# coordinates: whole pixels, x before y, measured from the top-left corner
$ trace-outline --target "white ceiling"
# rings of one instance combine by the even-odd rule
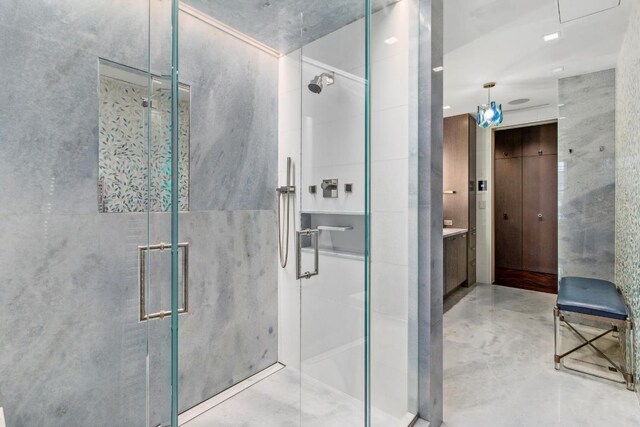
[[[444,19],[444,104],[452,107],[444,112],[446,116],[475,112],[477,104],[486,102],[487,94],[482,87],[484,82],[494,81],[498,84],[492,91],[492,98],[503,105],[503,110],[532,109],[543,106],[557,107],[557,79],[615,67],[619,51],[627,26],[630,2],[635,0],[621,0],[620,6],[610,9],[612,0],[445,0]],[[543,36],[558,31],[562,34],[559,40],[543,42]],[[520,98],[531,98],[528,103],[509,107],[508,102]],[[559,9],[564,15],[573,17],[571,21],[560,24]],[[550,70],[564,66],[564,71],[554,74]]]

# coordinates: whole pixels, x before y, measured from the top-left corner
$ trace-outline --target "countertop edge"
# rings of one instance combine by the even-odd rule
[[[444,228],[443,231],[443,239],[444,239],[456,236],[467,233],[469,229],[449,228]]]

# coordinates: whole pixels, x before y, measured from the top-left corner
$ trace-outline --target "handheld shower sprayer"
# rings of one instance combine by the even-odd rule
[[[289,232],[291,201],[295,193],[295,186],[293,185],[292,166],[292,162],[291,157],[287,157],[287,162],[286,185],[276,188],[278,209],[278,240],[279,258],[281,267],[285,268],[288,262],[289,244]],[[284,207],[285,213],[281,212]],[[295,209],[295,205],[293,205],[293,209]]]

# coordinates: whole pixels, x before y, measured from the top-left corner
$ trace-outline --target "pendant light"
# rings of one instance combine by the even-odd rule
[[[476,121],[478,126],[482,128],[497,127],[503,122],[503,118],[502,105],[497,106],[495,101],[492,101],[490,91],[497,84],[494,82],[484,83],[483,88],[488,90],[488,103],[477,106],[477,114]]]

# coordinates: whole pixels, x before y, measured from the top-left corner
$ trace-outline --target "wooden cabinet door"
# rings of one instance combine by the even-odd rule
[[[475,193],[471,194],[469,194],[469,216],[468,227],[464,227],[470,230],[474,230],[476,229],[477,217],[476,205],[477,201],[477,197]]]
[[[463,234],[458,236],[456,247],[457,256],[456,259],[456,269],[457,273],[456,286],[460,285],[467,280],[467,234]]]
[[[522,269],[522,158],[504,158],[495,160],[495,210],[494,214],[495,230],[495,268]]]
[[[443,191],[448,193],[443,194],[443,215],[445,219],[453,221],[453,227],[460,228],[468,228],[468,213],[469,175],[468,171],[469,157],[469,116],[465,114],[444,119],[443,162]]]
[[[456,278],[457,272],[455,260],[456,258],[455,249],[456,237],[451,237],[444,239],[444,259],[445,263],[444,268],[444,294],[446,294],[456,287]]]
[[[557,274],[557,155],[542,155],[542,156],[523,157],[523,193],[523,247],[522,262],[524,270],[553,274]]]
[[[550,155],[557,154],[557,124],[554,123],[529,127],[522,129],[522,155],[527,156]]]
[[[467,236],[468,256],[468,260],[466,261],[471,261],[476,259],[476,230],[471,229],[473,230],[470,230]]]
[[[500,159],[518,157],[522,156],[522,131],[519,129],[496,130],[494,134],[495,152],[495,159]]]
[[[477,279],[476,278],[476,261],[475,259],[468,262],[467,283],[468,286],[471,286],[476,283]]]

